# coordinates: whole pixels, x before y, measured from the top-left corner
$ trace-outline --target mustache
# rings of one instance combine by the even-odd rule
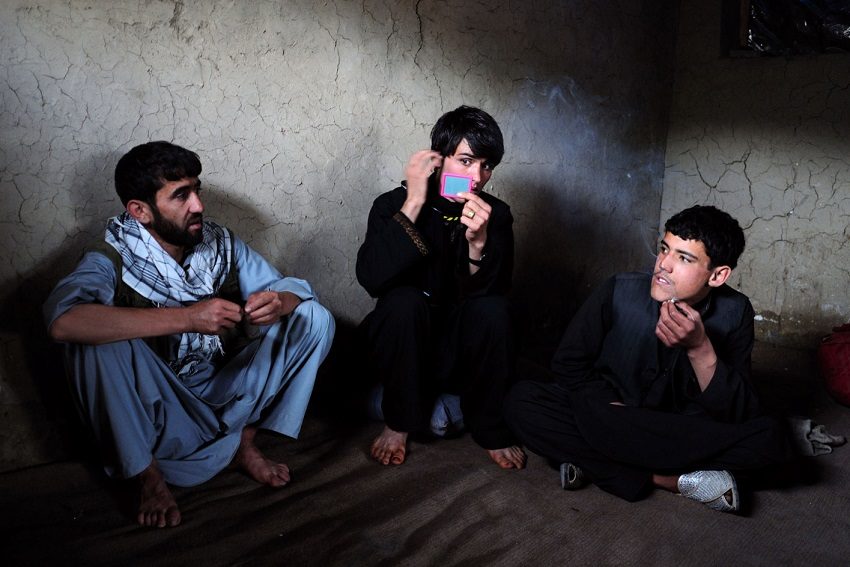
[[[653,271],[653,277],[661,276],[675,289],[676,282],[669,277],[669,272],[663,269]]]

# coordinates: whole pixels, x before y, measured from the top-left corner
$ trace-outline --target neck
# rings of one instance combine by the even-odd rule
[[[152,235],[162,248],[180,265],[186,254],[186,247],[172,244],[162,240],[159,236],[152,232]]]

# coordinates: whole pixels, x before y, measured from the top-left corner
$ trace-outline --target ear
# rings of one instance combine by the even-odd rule
[[[126,205],[126,209],[133,218],[141,224],[145,225],[150,223],[153,219],[153,215],[149,204],[140,200],[129,200]]]
[[[724,284],[730,276],[732,272],[732,268],[728,266],[718,266],[713,269],[708,281],[707,285],[711,287],[718,287]]]

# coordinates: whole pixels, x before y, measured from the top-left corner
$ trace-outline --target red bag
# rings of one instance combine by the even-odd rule
[[[850,323],[833,328],[833,333],[823,338],[817,352],[818,363],[828,393],[839,403],[850,406]]]

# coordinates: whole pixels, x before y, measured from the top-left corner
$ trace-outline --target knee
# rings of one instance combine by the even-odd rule
[[[90,344],[68,343],[65,350],[68,367],[75,370],[74,374],[85,376],[93,374],[92,370],[103,365],[114,365],[132,359],[132,346],[131,341],[117,341],[103,344]],[[133,339],[132,342],[145,346],[141,339]]]
[[[375,312],[381,318],[398,319],[406,321],[413,319],[420,319],[428,316],[428,305],[427,298],[421,290],[415,287],[407,286],[403,286],[393,289],[379,299],[376,307]]]
[[[511,325],[511,316],[509,307],[509,303],[505,297],[501,296],[485,296],[467,299],[463,307],[465,318],[475,322],[476,327],[487,329],[508,329]]]
[[[335,332],[335,319],[329,310],[314,300],[307,300],[300,303],[293,312],[294,316],[302,318],[309,323],[309,327],[315,334],[325,336],[330,340]]]
[[[427,299],[425,294],[418,288],[410,286],[401,286],[391,290],[380,299],[379,302],[392,307],[405,307],[412,308],[427,307]]]

